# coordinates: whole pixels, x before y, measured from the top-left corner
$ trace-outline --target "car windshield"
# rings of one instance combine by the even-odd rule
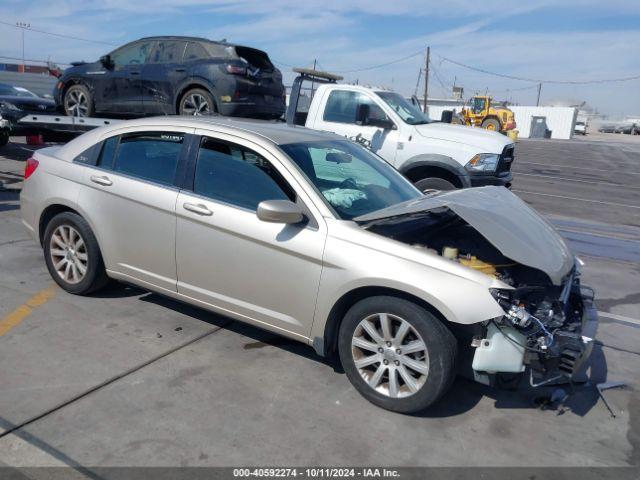
[[[336,140],[332,141],[306,142],[283,145],[279,146],[293,161],[340,219],[348,220],[405,201],[420,197],[422,194],[396,170],[383,160],[366,149],[349,141]]]
[[[24,97],[37,98],[37,95],[24,88],[20,87],[16,87],[9,85],[4,84],[0,84],[0,95],[5,96]]]
[[[414,125],[430,123],[430,118],[416,106],[409,102],[403,97],[397,93],[380,91],[375,93],[397,113],[404,122],[411,125]]]

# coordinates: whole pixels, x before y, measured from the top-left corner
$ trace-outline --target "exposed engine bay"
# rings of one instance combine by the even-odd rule
[[[504,316],[487,320],[458,336],[465,344],[473,347],[472,365],[474,378],[482,383],[493,384],[497,374],[520,374],[529,367],[531,385],[538,386],[555,382],[582,381],[585,360],[590,356],[597,325],[592,290],[580,286],[579,273],[575,265],[556,285],[545,272],[507,257],[475,228],[450,209],[442,207],[432,210],[375,220],[362,226],[369,230],[420,249],[424,249],[506,283],[514,289],[494,289],[490,292],[505,312]]]

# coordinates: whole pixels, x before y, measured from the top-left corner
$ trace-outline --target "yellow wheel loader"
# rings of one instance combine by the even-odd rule
[[[478,126],[490,130],[505,133],[510,130],[515,129],[516,125],[513,112],[505,106],[495,107],[492,104],[492,98],[488,96],[475,96],[470,99],[469,106],[466,105],[458,115],[454,117],[454,123],[459,123],[471,126]]]

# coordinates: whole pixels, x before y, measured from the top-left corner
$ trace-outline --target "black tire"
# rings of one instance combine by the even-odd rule
[[[455,366],[457,354],[457,343],[454,336],[439,319],[426,309],[407,300],[391,296],[376,296],[361,300],[349,309],[340,326],[338,341],[338,347],[340,359],[347,376],[356,389],[370,402],[385,409],[402,413],[414,413],[425,409],[441,398],[451,385],[455,377]],[[366,382],[356,366],[352,351],[352,339],[356,329],[362,320],[377,313],[385,313],[399,317],[410,324],[421,337],[426,347],[429,368],[423,384],[417,391],[408,396],[393,398],[374,389]]]
[[[102,256],[96,239],[88,223],[80,215],[70,212],[64,212],[53,217],[46,227],[43,239],[44,254],[47,267],[51,276],[58,285],[69,293],[81,295],[85,295],[95,291],[105,286],[109,280],[106,274]],[[71,283],[64,280],[55,268],[51,252],[51,240],[54,233],[60,226],[70,226],[78,232],[84,243],[87,257],[86,273],[78,283]]]
[[[436,177],[431,177],[427,178],[421,179],[414,183],[417,188],[424,193],[425,192],[435,190],[453,190],[457,188],[454,184],[444,179]]]
[[[0,134],[0,147],[7,145],[7,144],[9,141],[10,136],[8,131],[1,131]]]
[[[500,123],[497,119],[493,118],[489,118],[484,120],[481,125],[482,128],[498,132],[501,130]]]
[[[178,108],[178,114],[181,115],[192,116],[197,115],[212,114],[217,112],[216,104],[212,94],[207,90],[200,88],[193,88],[186,91],[181,97]],[[203,110],[198,113],[193,110],[198,108],[198,106],[193,104],[192,100],[195,96],[196,98],[200,97],[207,103],[206,111]]]
[[[94,102],[90,91],[85,85],[77,84],[69,87],[66,91],[63,100],[63,108],[66,115],[68,116],[91,117],[94,113]],[[74,107],[74,105],[79,105],[79,107]]]

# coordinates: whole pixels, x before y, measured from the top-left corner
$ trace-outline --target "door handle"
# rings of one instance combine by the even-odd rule
[[[140,75],[140,71],[130,71],[130,75]]]
[[[98,176],[92,175],[90,178],[91,181],[100,185],[107,186],[111,186],[113,183],[108,177],[104,176]]]
[[[180,73],[187,71],[186,70],[185,68],[177,68],[173,71],[177,72],[181,72]]]
[[[200,215],[206,216],[210,216],[214,213],[204,205],[202,204],[184,203],[183,205],[184,209]]]

